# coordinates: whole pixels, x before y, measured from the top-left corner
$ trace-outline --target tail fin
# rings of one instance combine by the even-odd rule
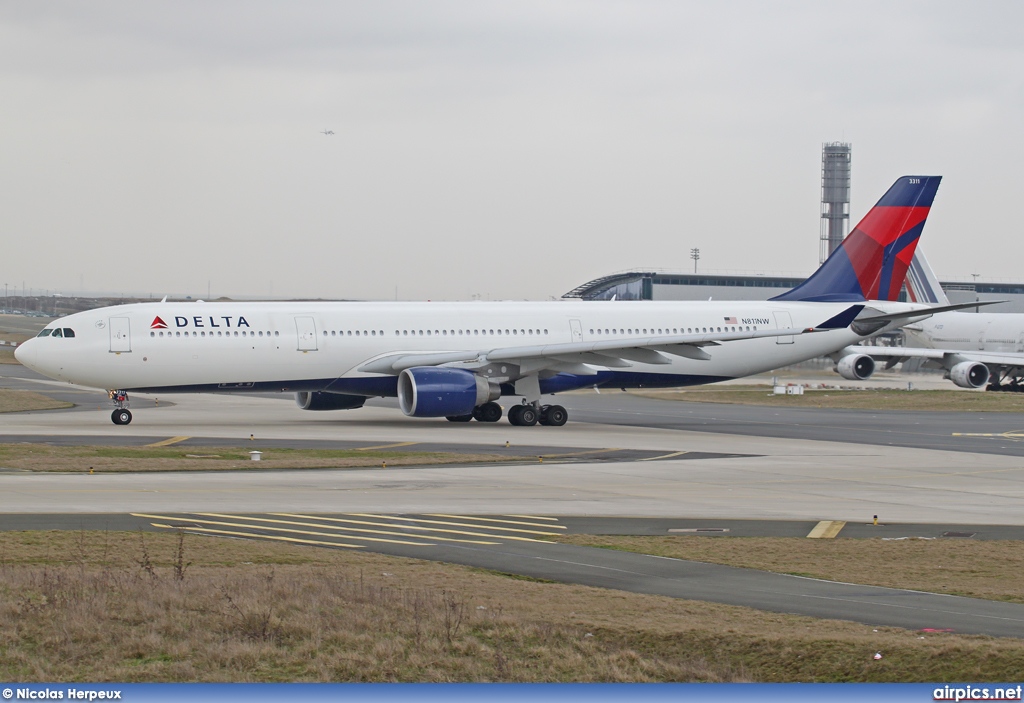
[[[915,253],[910,267],[907,273],[906,286],[912,302],[936,304],[942,306],[949,305],[949,301],[937,278],[924,255],[923,251],[919,248]]]
[[[818,270],[802,284],[772,300],[834,302],[872,300],[897,300],[941,178],[937,176],[906,176],[897,180]]]

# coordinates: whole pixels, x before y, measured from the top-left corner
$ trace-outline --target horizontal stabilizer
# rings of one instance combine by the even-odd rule
[[[841,313],[816,326],[816,329],[822,330],[833,329],[842,329],[848,327],[856,318],[864,308],[864,305],[852,305]]]
[[[1004,300],[998,300],[996,301],[979,301],[949,305],[937,307],[923,308],[915,310],[875,315],[857,319],[856,323],[887,322],[894,322],[902,319],[925,318],[937,313],[966,309],[1008,302]]]

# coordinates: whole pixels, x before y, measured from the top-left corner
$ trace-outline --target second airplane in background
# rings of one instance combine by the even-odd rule
[[[922,359],[924,368],[945,369],[945,377],[961,388],[1018,391],[1024,391],[1024,313],[940,312],[928,318],[903,327],[909,345],[902,347],[868,346],[854,345],[832,356],[837,360],[837,372],[851,380],[865,380],[873,374],[875,360],[884,361],[887,368],[912,359]],[[948,307],[949,301],[921,250],[915,254],[907,279],[907,289],[914,301]],[[966,308],[989,304],[982,302],[959,306]]]

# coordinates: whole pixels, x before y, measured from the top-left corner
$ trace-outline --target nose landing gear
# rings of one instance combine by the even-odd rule
[[[132,420],[132,414],[128,408],[130,403],[127,392],[119,390],[112,390],[107,394],[115,405],[115,409],[112,413],[111,418],[113,423],[117,425],[128,425]]]

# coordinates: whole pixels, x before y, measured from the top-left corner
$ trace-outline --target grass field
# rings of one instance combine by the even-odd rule
[[[63,446],[19,443],[0,445],[0,467],[38,471],[63,472],[133,472],[166,471],[257,470],[324,468],[394,467],[414,465],[483,463],[536,460],[497,453],[420,452],[389,450],[313,450],[278,448],[263,448],[260,462],[251,461],[248,448]]]
[[[18,364],[14,354],[15,347],[7,345],[13,343],[19,344],[29,339],[32,335],[24,333],[5,330],[0,325],[0,340],[9,343],[4,345],[0,346],[0,364]],[[41,324],[40,328],[45,325]]]
[[[606,548],[804,576],[842,582],[856,583],[1024,603],[1024,584],[1019,576],[1024,570],[1024,543],[1009,540],[977,541],[966,539],[924,540],[747,538],[686,536],[612,536],[567,535],[558,537],[559,542]]]
[[[770,386],[712,385],[683,390],[643,390],[629,392],[645,397],[673,401],[727,403],[782,407],[843,409],[941,411],[960,412],[1024,412],[1024,393],[988,392],[961,390],[866,390],[806,389],[803,395],[774,395]]]
[[[1012,681],[1024,678],[1024,641],[905,631],[584,587],[539,582],[476,569],[354,552],[173,534],[81,532],[0,532],[0,679],[11,681],[958,681]]]
[[[40,394],[30,391],[0,388],[0,413],[55,409],[61,409],[73,407],[73,403],[55,400]]]

